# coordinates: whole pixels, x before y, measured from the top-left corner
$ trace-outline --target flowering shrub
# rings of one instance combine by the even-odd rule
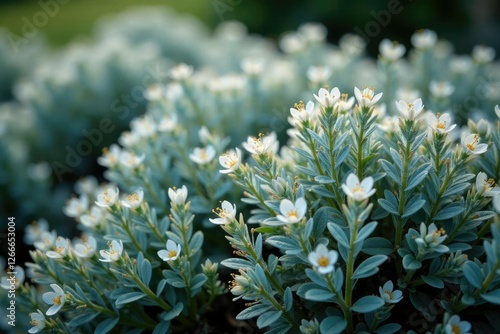
[[[425,30],[414,35],[411,57],[406,61],[403,46],[383,41],[377,69],[361,60],[362,41],[352,36],[341,40],[340,50],[327,50],[322,27],[309,24],[279,40],[295,83],[269,70],[282,60],[246,58],[240,62],[243,73],[220,75],[179,63],[169,71],[170,82],[151,85],[145,93],[149,102],[146,114],[132,120],[128,130],[97,159],[106,170],[107,183],[100,184],[91,176],[75,184],[77,195],[67,201],[63,213],[75,219],[82,234],[73,241],[57,234],[42,219],[27,229],[26,242],[34,246],[26,275],[33,281],[24,283],[24,270],[18,267],[17,289],[28,332],[173,332],[218,331],[213,319],[226,298],[245,302],[235,316],[238,321],[253,319],[259,329],[268,333],[393,333],[397,332],[466,333],[473,329],[491,332],[496,328],[500,289],[500,225],[500,190],[494,182],[500,178],[500,108],[491,104],[498,96],[482,100],[484,120],[466,121],[482,112],[461,108],[463,97],[478,84],[469,82],[459,88],[467,90],[455,96],[454,76],[443,70],[450,52],[436,47],[436,34]],[[474,51],[473,60],[462,60],[461,74],[476,75],[493,67],[490,49],[483,47]],[[281,102],[287,107],[286,123],[259,131],[267,107]],[[346,63],[336,68],[325,65],[327,54]],[[358,88],[360,80],[384,86],[382,93],[371,87]],[[408,91],[398,90],[398,82],[412,85]],[[329,79],[335,71],[340,83]],[[400,78],[412,72],[408,81]]]

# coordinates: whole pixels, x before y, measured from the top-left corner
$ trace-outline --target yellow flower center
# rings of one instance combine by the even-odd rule
[[[300,112],[305,110],[305,107],[303,101],[299,101],[299,103],[294,104],[294,108],[298,110],[296,111],[299,111]]]
[[[292,210],[288,212],[287,215],[288,218],[298,218],[299,216],[297,210]]]
[[[393,292],[388,290],[385,290],[384,293],[388,295],[391,301],[394,297]]]
[[[132,193],[134,194],[129,195],[127,198],[129,202],[135,202],[139,201],[139,197],[138,197],[137,193]]]
[[[56,305],[60,305],[61,303],[61,296],[59,295],[53,298],[52,299],[53,304]]]
[[[168,253],[169,257],[172,258],[173,258],[177,256],[177,251],[175,250],[170,250]]]
[[[319,258],[318,261],[319,266],[324,267],[328,266],[329,264],[329,259],[326,257],[323,256]]]
[[[469,150],[474,151],[479,141],[479,137],[480,136],[476,135],[475,134],[473,142],[465,145]]]
[[[353,193],[360,192],[360,193],[364,193],[364,188],[362,187],[358,184],[356,184],[353,188],[353,190],[352,188]]]
[[[493,178],[489,178],[491,179],[485,180],[483,182],[484,191],[486,191],[490,190],[496,186],[496,184]]]
[[[30,324],[33,326],[38,326],[38,321],[33,319],[30,321]]]
[[[451,331],[455,334],[460,334],[461,332],[460,326],[456,324],[452,324],[454,325],[451,325]]]
[[[61,254],[64,250],[66,248],[62,247],[55,247],[55,249],[56,253]]]

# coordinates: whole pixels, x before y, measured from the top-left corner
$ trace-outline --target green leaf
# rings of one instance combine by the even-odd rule
[[[465,209],[465,207],[459,203],[453,203],[449,205],[448,205],[440,210],[432,219],[435,220],[445,220],[450,218],[455,217],[462,213]]]
[[[190,283],[192,292],[191,297],[193,297],[193,293],[194,293],[198,292],[196,290],[201,287],[205,283],[208,278],[205,274],[201,273],[200,273],[193,277],[193,278]]]
[[[364,240],[362,251],[369,255],[379,255],[377,254],[385,255],[389,255],[393,253],[394,249],[392,243],[388,240],[384,238],[380,237],[374,237]]]
[[[400,324],[394,323],[387,323],[389,324],[385,324],[375,330],[374,334],[392,334],[398,332],[401,328],[402,327]]]
[[[272,236],[268,238],[267,238],[265,242],[279,249],[285,250],[293,250],[300,249],[300,247],[297,241],[287,236],[279,235],[275,236]]]
[[[311,289],[305,293],[305,298],[308,300],[316,301],[333,302],[335,295],[329,291],[328,290],[320,289]]]
[[[386,199],[378,199],[378,202],[381,207],[388,212],[395,215],[399,216],[398,208],[397,205]]]
[[[383,255],[374,255],[367,259],[362,262],[356,269],[352,277],[354,279],[358,279],[368,277],[373,275],[378,272],[379,269],[378,266],[387,260],[387,256]]]
[[[340,226],[334,223],[328,223],[327,227],[330,233],[333,237],[339,243],[345,247],[349,247],[349,242],[346,235],[343,230]]]
[[[132,292],[126,293],[117,298],[116,302],[115,300],[115,305],[118,307],[125,304],[130,303],[134,301],[138,300],[146,296],[146,294],[145,293],[136,291],[137,292]]]
[[[290,311],[293,307],[293,296],[292,291],[290,287],[287,287],[284,292],[284,303],[285,311]]]
[[[405,207],[405,211],[403,215],[401,216],[404,218],[408,217],[413,214],[417,212],[426,202],[425,200],[421,199],[421,195],[416,195],[410,200],[408,202]]]
[[[156,293],[157,296],[161,296],[160,295],[163,291],[167,282],[166,279],[161,279],[158,284],[157,286]]]
[[[112,330],[118,322],[120,318],[118,317],[113,317],[111,318],[107,318],[98,324],[96,328],[95,329],[94,334],[105,334]]]
[[[481,288],[482,283],[484,279],[484,277],[481,271],[479,265],[472,261],[468,261],[463,265],[462,269],[464,276],[469,283],[473,286],[478,289]]]
[[[408,254],[403,257],[402,265],[403,264],[404,269],[409,270],[415,270],[421,268],[422,265],[421,262],[416,260],[413,255],[409,254]]]
[[[90,310],[78,315],[71,319],[71,321],[67,324],[71,327],[78,327],[85,323],[87,323],[93,320],[96,316],[100,314],[101,313]]]
[[[222,261],[221,264],[222,265],[231,269],[233,269],[237,270],[241,268],[244,268],[253,267],[253,264],[249,261],[244,259],[238,258],[230,258]]]
[[[204,236],[202,231],[196,231],[189,242],[189,244],[188,248],[191,250],[197,251],[198,250],[202,247],[204,239]]]
[[[481,297],[485,300],[491,303],[495,304],[500,305],[500,289],[499,289],[492,291],[485,294],[481,294]]]
[[[168,333],[168,330],[170,326],[170,321],[160,321],[156,326],[153,332],[153,334],[161,334]]]
[[[239,313],[236,317],[236,319],[241,320],[245,320],[257,317],[258,316],[271,309],[272,309],[272,305],[262,304],[257,304],[249,307]]]
[[[333,334],[342,333],[346,327],[347,326],[347,322],[345,319],[338,316],[329,316],[322,321],[320,325],[320,333],[325,334]]]
[[[140,276],[143,283],[148,287],[152,276],[152,267],[150,262],[146,259],[144,259],[141,264],[140,271]]]
[[[173,319],[179,315],[182,311],[184,307],[184,305],[182,302],[178,302],[171,310],[167,312],[163,312],[161,316],[161,318],[165,321],[169,321]]]
[[[258,234],[258,235],[255,242],[255,246],[254,246],[256,254],[257,254],[257,258],[262,258],[262,243],[263,245],[262,238],[262,234]]]
[[[259,328],[263,328],[272,324],[280,318],[282,314],[282,311],[269,311],[259,316],[257,320],[257,325]]]
[[[356,301],[356,302],[351,308],[352,311],[360,313],[365,313],[372,312],[384,306],[385,304],[384,300],[377,296],[365,296]]]
[[[428,163],[424,163],[415,170],[411,175],[408,181],[408,184],[405,190],[406,191],[408,191],[414,188],[420,184],[427,175],[432,164]]]
[[[395,184],[401,185],[401,182],[400,177],[396,169],[391,163],[386,160],[382,159],[380,159],[379,162],[381,164],[382,168],[387,174],[391,180],[392,180],[397,183]]]
[[[313,179],[317,182],[321,184],[328,184],[335,183],[335,180],[329,177],[321,175],[318,175]]]
[[[374,231],[378,224],[377,222],[370,222],[361,228],[361,229],[358,233],[355,243],[357,243],[363,241],[367,238],[368,238],[370,234]]]
[[[422,277],[421,275],[422,280],[432,287],[440,289],[444,288],[444,282],[440,278],[433,276],[427,276],[423,275]]]

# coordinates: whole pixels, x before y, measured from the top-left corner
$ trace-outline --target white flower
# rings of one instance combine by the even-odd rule
[[[103,156],[97,158],[97,162],[102,166],[106,167],[111,168],[117,164],[119,160],[121,153],[121,149],[118,145],[114,144],[113,144],[108,148],[110,149],[104,148],[103,151]]]
[[[356,201],[362,201],[368,198],[374,194],[376,190],[373,188],[374,182],[372,177],[370,176],[364,179],[360,182],[356,174],[351,173],[347,178],[345,183],[341,186],[343,191],[348,197],[353,199]]]
[[[398,110],[403,117],[405,119],[409,120],[413,120],[417,118],[422,111],[424,107],[420,98],[419,98],[410,103],[401,100],[395,103]]]
[[[100,250],[100,254],[102,258],[103,259],[99,259],[100,261],[105,262],[114,262],[118,260],[120,258],[123,251],[123,244],[121,240],[118,241],[114,240],[110,243],[109,240],[107,244],[109,248],[108,250]]]
[[[52,258],[62,258],[68,254],[69,249],[70,245],[68,239],[66,239],[62,237],[58,237],[55,243],[55,245],[54,250],[50,250],[46,252],[46,256]]]
[[[188,65],[184,63],[180,63],[170,70],[170,74],[169,72],[171,78],[176,81],[180,81],[188,79],[192,75],[193,71],[193,66]]]
[[[144,159],[145,159],[145,155],[144,153],[139,156],[137,156],[134,152],[124,151],[120,154],[119,160],[120,164],[120,165],[126,168],[130,169],[134,169],[140,165],[141,165]]]
[[[468,135],[463,135],[462,138],[462,145],[466,152],[471,154],[478,155],[483,153],[487,151],[488,145],[486,144],[481,144],[479,143],[480,137],[478,134],[470,134]]]
[[[348,99],[348,94],[344,94],[346,93],[342,94],[339,100],[335,103],[335,109],[339,111],[346,111],[350,110],[353,106],[355,102],[355,98],[353,96]],[[385,105],[383,105],[384,107],[384,111],[385,109]]]
[[[98,187],[98,183],[97,179],[93,176],[87,176],[78,180],[75,184],[75,190],[78,194],[83,195],[93,195]]]
[[[432,95],[437,98],[444,98],[448,97],[454,92],[455,88],[452,84],[446,81],[436,81],[432,80],[430,83],[429,88]]]
[[[158,131],[163,132],[168,132],[172,131],[176,127],[178,120],[178,118],[176,114],[172,114],[172,115],[162,117],[159,124],[158,125]]]
[[[63,211],[66,216],[74,218],[79,217],[85,212],[88,210],[89,201],[86,195],[82,195],[78,198],[71,198],[66,204],[63,208]]]
[[[447,133],[453,130],[456,126],[456,124],[451,124],[451,117],[448,113],[440,114],[438,112],[437,116],[432,113],[428,113],[427,120],[428,118],[428,125],[435,131],[442,134]]]
[[[122,200],[121,201],[122,206],[127,207],[133,209],[135,209],[140,206],[142,202],[144,197],[144,193],[142,189],[143,188],[139,188],[132,194],[127,196]]]
[[[385,40],[382,40],[379,46],[379,51],[382,58],[392,61],[395,61],[401,58],[404,54],[406,50],[405,46],[394,41],[392,41],[388,39],[383,39]]]
[[[303,24],[299,27],[297,32],[305,41],[310,42],[320,42],[325,40],[327,34],[327,30],[325,26],[321,24],[317,23],[308,22]]]
[[[496,195],[500,194],[500,188],[496,186],[495,182],[492,178],[488,179],[486,173],[482,172],[479,172],[476,179],[476,189],[478,193],[480,193],[485,197],[492,197]]]
[[[205,143],[209,143],[212,139],[212,136],[210,132],[207,127],[203,125],[200,128],[198,131],[198,136],[201,142],[205,144]]]
[[[156,131],[156,125],[154,121],[148,116],[141,116],[143,117],[136,118],[131,121],[130,125],[133,133],[136,133],[139,137],[146,138],[150,137],[154,135]]]
[[[118,139],[118,141],[122,146],[127,148],[132,146],[138,142],[141,139],[140,134],[134,131],[126,131],[122,133]]]
[[[357,100],[360,107],[368,107],[372,106],[379,101],[383,94],[384,93],[380,93],[376,95],[374,95],[374,89],[368,88],[370,87],[365,87],[363,91],[362,92],[356,87],[355,86],[354,91]]]
[[[227,174],[233,172],[239,168],[241,161],[241,151],[237,148],[233,149],[235,150],[231,149],[219,157],[219,162],[222,167],[227,168],[223,170],[219,170],[219,172],[223,174]]]
[[[56,232],[54,231],[49,232],[47,231],[43,231],[41,235],[39,240],[35,241],[34,244],[35,248],[45,252],[46,251],[50,249],[54,246],[57,236]]]
[[[217,208],[212,212],[216,213],[219,217],[214,219],[210,218],[209,220],[214,224],[221,225],[230,223],[235,219],[237,211],[236,210],[236,206],[225,200],[221,203],[221,208]]]
[[[242,144],[243,146],[249,153],[258,155],[261,154],[268,153],[272,154],[276,154],[279,148],[279,142],[278,144],[276,133],[272,132],[269,136],[265,136],[260,133],[258,138],[252,137],[248,137],[247,141]]]
[[[119,193],[119,189],[118,188],[112,189],[110,188],[105,191],[104,192],[97,195],[97,199],[95,202],[95,204],[101,207],[108,207],[113,205],[117,202]]]
[[[312,101],[308,101],[308,102],[305,107],[302,101],[299,101],[301,102],[294,104],[294,108],[290,108],[290,112],[293,118],[297,121],[305,121],[311,119],[314,114],[314,104]]]
[[[215,148],[211,145],[209,145],[203,148],[196,147],[193,151],[189,156],[192,161],[196,163],[201,165],[206,164],[210,162],[214,159],[216,153]]]
[[[447,237],[446,233],[443,228],[438,229],[434,223],[430,224],[428,228],[423,221],[420,226],[420,237],[415,239],[415,241],[419,247],[428,248],[434,251],[442,253],[446,252],[450,249],[446,246],[441,244]]]
[[[324,88],[320,88],[318,92],[318,95],[314,94],[313,94],[315,98],[322,107],[328,108],[333,107],[338,100],[340,99],[341,95],[340,91],[338,87],[335,87],[329,91],[328,90]]]
[[[495,108],[495,112],[498,118],[500,118],[500,106],[498,105],[496,105]]]
[[[493,205],[494,209],[498,212],[496,213],[500,213],[500,194],[498,194],[494,196],[492,200]]]
[[[46,316],[51,316],[57,313],[63,306],[66,300],[64,290],[56,284],[50,284],[50,287],[55,291],[53,292],[47,292],[43,294],[42,298],[44,302],[50,305],[52,305],[46,312]]]
[[[471,331],[471,325],[469,322],[465,321],[460,321],[460,317],[458,315],[455,315],[451,316],[448,322],[445,327],[446,334],[471,334],[470,329]]]
[[[414,47],[418,49],[429,49],[435,46],[437,41],[437,35],[434,31],[427,29],[423,30],[420,30],[414,33],[411,37],[411,42]]]
[[[398,116],[385,116],[380,123],[377,123],[377,127],[382,130],[382,131],[387,132],[397,131],[399,128],[399,120]]]
[[[179,244],[177,245],[174,241],[170,240],[169,239],[166,243],[166,250],[161,250],[157,252],[158,256],[164,261],[172,261],[176,260],[179,256],[181,251],[181,245]]]
[[[44,219],[40,219],[37,221],[33,221],[32,224],[26,226],[25,229],[24,242],[29,245],[33,245],[36,241],[40,240],[43,232],[48,232],[48,224],[46,220]]]
[[[290,54],[295,53],[297,53],[304,49],[306,44],[304,40],[303,41],[303,37],[296,33],[291,32],[293,33],[286,33],[279,41],[279,45],[282,50],[286,53]]]
[[[230,292],[237,297],[232,299],[234,301],[238,299],[243,297],[243,296],[247,291],[250,286],[251,282],[250,278],[246,276],[244,272],[241,270],[239,271],[243,274],[241,275],[235,275],[233,276],[234,280],[229,283]]]
[[[245,74],[250,76],[254,76],[258,75],[262,73],[264,67],[264,63],[262,59],[252,58],[246,58],[241,61],[240,65],[242,69]]]
[[[144,96],[147,100],[152,101],[156,101],[162,99],[165,95],[164,87],[157,84],[153,84],[148,87],[144,93]]]
[[[323,244],[319,244],[316,248],[316,250],[308,254],[308,259],[313,266],[317,268],[319,273],[324,274],[330,273],[334,270],[334,266],[338,259],[338,252],[334,250],[330,250]]]
[[[307,77],[311,82],[316,83],[326,83],[326,82],[330,77],[332,73],[331,69],[329,67],[323,66],[309,66],[306,73]]]
[[[88,227],[93,228],[98,225],[103,217],[102,209],[98,206],[94,205],[91,206],[89,214],[85,214],[80,217],[80,223]]]
[[[290,224],[299,222],[304,216],[307,210],[307,204],[304,198],[300,197],[301,198],[296,199],[295,203],[294,203],[287,199],[282,199],[280,203],[280,210],[281,214],[276,216],[277,219],[284,223]]]
[[[496,52],[493,48],[483,45],[475,45],[472,51],[472,59],[476,62],[480,64],[484,64],[492,62],[494,60]]]
[[[451,71],[455,73],[461,74],[465,73],[469,71],[472,65],[472,62],[469,56],[463,55],[465,56],[456,56],[450,60],[449,66]]]
[[[188,191],[185,185],[184,185],[179,189],[175,188],[169,188],[168,191],[168,195],[171,201],[177,205],[182,205],[184,204],[186,200],[188,195]]]
[[[33,327],[28,330],[29,331],[27,332],[32,334],[37,333],[41,331],[45,328],[46,322],[46,320],[42,312],[38,309],[36,313],[31,313],[29,314],[31,319],[30,323]]]
[[[8,272],[6,273],[10,276],[2,277],[0,283],[0,287],[6,290],[11,290],[11,285],[14,285],[16,289],[17,288],[24,283],[25,278],[25,274],[24,270],[21,266],[17,265],[16,264],[14,272]]]
[[[393,290],[394,288],[392,281],[388,281],[382,286],[384,287],[379,287],[379,290],[381,298],[387,303],[392,304],[398,303],[403,297],[402,296],[402,291],[398,290]]]
[[[91,236],[89,236],[74,244],[74,252],[78,257],[83,258],[87,258],[93,256],[97,249],[97,244],[96,239]]]
[[[412,101],[418,99],[420,95],[421,95],[419,91],[408,86],[404,86],[397,89],[396,92],[397,99],[399,99],[405,101]]]

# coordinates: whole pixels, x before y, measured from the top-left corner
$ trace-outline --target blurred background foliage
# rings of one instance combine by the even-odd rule
[[[336,44],[343,34],[361,32],[368,36],[367,51],[371,56],[376,57],[380,41],[384,38],[395,39],[409,48],[411,36],[416,30],[426,28],[436,31],[439,37],[449,40],[453,45],[457,54],[469,54],[473,46],[484,43],[500,51],[500,2],[496,0],[462,0],[446,1],[424,0],[383,0],[361,1],[320,0],[302,1],[295,0],[281,1],[254,0],[121,0],[60,0],[60,6],[56,14],[46,24],[40,27],[37,36],[15,57],[32,59],[32,61],[19,60],[20,67],[3,64],[0,68],[0,82],[26,76],[34,80],[38,76],[28,64],[34,66],[43,50],[44,57],[52,58],[52,66],[57,65],[57,53],[45,50],[64,50],[65,46],[76,41],[91,41],[99,36],[98,28],[112,16],[136,6],[162,6],[173,9],[178,13],[192,15],[213,31],[220,23],[235,20],[247,26],[250,33],[266,37],[274,43],[286,32],[294,30],[305,22],[321,22],[328,30],[328,41]],[[80,177],[91,173],[102,180],[102,168],[96,164],[96,159],[101,153],[100,149],[94,151],[76,171],[65,177],[66,186],[62,189],[53,176],[55,186],[48,183],[38,190],[27,179],[25,183],[17,183],[14,194],[12,189],[0,189],[2,200],[0,210],[19,217],[26,223],[39,217],[35,213],[47,218],[51,225],[62,226],[73,220],[62,215],[63,200],[73,192],[72,184]],[[21,37],[26,20],[32,22],[35,14],[41,11],[41,5],[58,0],[0,0],[0,27]],[[109,110],[110,102],[122,92],[128,92],[137,84],[135,79],[145,76],[138,71],[122,84],[115,82],[108,95],[100,100],[99,108]],[[59,136],[57,140],[65,145],[55,145],[53,150],[41,149],[33,150],[28,153],[27,162],[38,162],[43,158],[51,162],[57,154],[55,146],[62,148],[67,144],[75,148],[76,137],[67,142]],[[70,130],[70,121],[63,119],[52,119],[52,127],[63,132],[81,133],[81,127]],[[102,146],[115,142],[123,129],[128,126],[125,122],[117,125],[118,129],[109,134]],[[45,199],[34,206],[28,201],[29,192],[40,192]],[[148,40],[149,36],[141,36],[140,32],[134,31],[133,21],[125,19],[129,26],[122,30],[138,34],[132,38]],[[9,103],[14,94],[8,91],[0,92],[0,101]],[[200,40],[186,40],[182,45],[184,52],[189,54],[189,43],[197,44]],[[155,38],[163,34],[171,36],[179,33],[174,26],[172,31],[157,31]],[[144,104],[140,104],[129,117],[144,113]],[[397,8],[398,13],[386,16],[390,7]],[[173,57],[171,53],[165,55],[176,61],[182,61],[182,57]],[[94,120],[80,119],[95,128]],[[196,54],[191,57],[199,61],[205,54]],[[92,100],[87,105],[77,107],[91,109]],[[0,187],[9,182],[0,178]],[[3,170],[8,176],[16,172]],[[67,92],[74,93],[74,88],[67,88]],[[43,170],[43,166],[29,166]],[[133,46],[140,45],[139,41],[134,41]],[[0,161],[0,170],[6,168]],[[14,104],[9,108],[19,108]],[[0,156],[4,154],[0,146]],[[184,61],[191,62],[188,56]],[[138,70],[145,69],[138,65]]]

